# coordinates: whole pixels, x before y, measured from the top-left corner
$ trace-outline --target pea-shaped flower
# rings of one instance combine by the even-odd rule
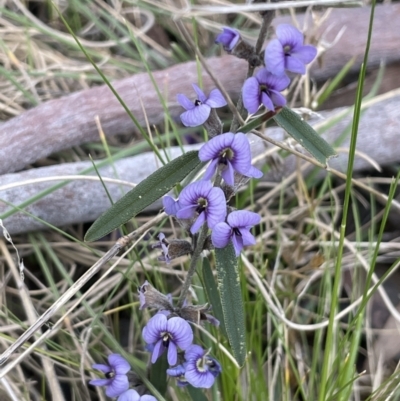
[[[100,371],[104,373],[105,377],[104,379],[96,379],[89,381],[89,384],[96,386],[106,386],[106,395],[110,397],[116,397],[120,395],[126,391],[129,387],[129,383],[127,375],[131,368],[129,364],[121,355],[117,354],[112,354],[108,356],[108,365],[102,364],[96,364],[92,365],[93,368]]]
[[[264,68],[259,70],[256,75],[247,79],[244,84],[242,90],[243,103],[248,112],[252,114],[255,113],[262,104],[268,109],[274,111],[276,106],[284,106],[286,103],[286,99],[280,92],[287,88],[290,82],[289,77],[285,75],[281,76],[277,76],[269,72],[267,69]]]
[[[221,366],[217,360],[208,355],[208,352],[198,345],[191,345],[185,353],[185,363],[169,369],[167,369],[167,374],[177,378],[177,382],[178,386],[183,387],[190,383],[193,387],[202,388],[210,388],[214,383],[216,378],[221,372]]]
[[[223,27],[223,32],[219,34],[215,40],[215,43],[223,44],[222,45],[225,51],[230,52],[232,51],[235,46],[236,46],[240,39],[240,33],[235,29],[227,27]]]
[[[179,317],[173,317],[169,319],[164,314],[158,313],[150,319],[146,326],[143,329],[142,334],[143,338],[147,344],[153,347],[151,362],[154,363],[158,359],[167,348],[167,357],[169,365],[175,365],[177,362],[177,356],[178,348],[185,350],[189,348],[193,341],[193,332],[188,322]]]
[[[251,154],[249,142],[245,134],[241,133],[234,134],[230,132],[216,136],[203,145],[199,152],[199,157],[201,161],[211,161],[204,175],[205,180],[210,180],[215,173],[218,166],[222,166],[221,176],[227,184],[233,186],[234,184],[234,171],[248,177],[260,178],[263,173],[251,165]]]
[[[163,204],[167,214],[176,216],[179,219],[188,219],[197,218],[189,231],[194,235],[206,221],[211,230],[217,223],[225,220],[226,214],[226,200],[223,191],[219,187],[214,187],[210,181],[197,181],[186,186],[181,192],[178,201],[167,195],[163,199]]]
[[[218,89],[213,89],[207,97],[201,89],[195,84],[192,85],[197,95],[197,98],[194,102],[190,100],[183,94],[178,94],[177,99],[180,105],[186,109],[186,111],[180,115],[183,125],[190,127],[195,127],[204,124],[210,116],[211,109],[225,106],[227,103],[221,93]]]
[[[267,70],[276,75],[280,76],[284,75],[285,70],[300,74],[304,74],[306,70],[305,65],[311,62],[317,56],[317,49],[311,45],[303,45],[304,38],[302,33],[294,27],[288,24],[280,24],[276,29],[277,39],[273,39],[268,45],[265,50],[265,54],[264,59]]]
[[[232,240],[236,255],[238,257],[244,246],[254,245],[256,241],[250,230],[254,225],[259,224],[261,219],[258,214],[250,211],[239,210],[230,213],[227,218],[227,222],[220,223],[215,226],[212,232],[211,237],[213,245],[217,248],[223,248],[227,246],[230,240]]]

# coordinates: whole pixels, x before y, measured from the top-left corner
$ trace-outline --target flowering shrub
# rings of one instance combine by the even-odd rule
[[[207,130],[209,139],[198,152],[187,154],[160,169],[140,185],[146,189],[134,189],[129,196],[142,201],[142,191],[163,191],[163,205],[165,213],[178,221],[191,238],[191,242],[181,239],[167,240],[163,233],[159,233],[157,243],[152,246],[161,250],[160,261],[170,263],[173,259],[186,255],[191,255],[190,266],[175,306],[170,295],[162,294],[147,281],[139,287],[140,310],[147,308],[156,311],[141,331],[146,350],[150,353],[150,367],[164,357],[168,365],[165,374],[174,379],[178,387],[211,388],[223,370],[223,366],[211,355],[211,351],[197,344],[195,326],[207,321],[218,328],[221,318],[234,355],[239,365],[243,365],[247,356],[244,339],[244,320],[237,260],[244,248],[256,244],[256,240],[250,230],[262,220],[257,213],[246,210],[235,210],[228,202],[242,185],[252,178],[260,179],[263,173],[251,164],[250,143],[245,130],[234,115],[230,131],[225,131],[215,109],[228,104],[219,89],[212,90],[208,96],[196,84],[192,83],[197,98],[193,101],[183,94],[178,94],[177,101],[185,110],[181,115],[182,125],[190,127],[203,126]],[[249,114],[257,113],[262,105],[275,116],[287,102],[282,92],[290,85],[290,79],[286,72],[305,74],[307,64],[315,58],[317,53],[315,47],[303,44],[303,35],[295,28],[286,24],[278,26],[276,30],[277,38],[270,41],[264,52],[246,43],[236,29],[225,27],[215,40],[231,55],[246,59],[249,65],[249,75],[243,84],[242,97],[238,104],[238,115],[242,115],[242,104]],[[94,365],[93,368],[105,373],[105,378],[93,380],[89,383],[96,386],[106,386],[106,394],[111,397],[118,397],[119,401],[156,399],[145,390],[140,393],[131,388],[127,374],[130,369],[128,362],[120,355],[109,355],[109,365]],[[215,252],[218,281],[219,299],[214,297],[213,314],[208,313],[212,308],[207,305],[189,305],[186,301],[196,267],[204,249]],[[176,199],[166,193],[176,185],[176,176],[179,182],[192,171],[201,166],[201,162],[209,163],[199,180],[187,184]],[[315,142],[310,152],[317,148],[324,158],[332,156],[333,152],[329,145],[320,143],[321,139],[315,133]],[[296,128],[301,132],[306,123],[298,119]],[[266,13],[262,13],[266,25],[271,22]],[[214,279],[211,273],[207,278],[212,285]],[[153,188],[154,182],[158,182],[160,186]],[[113,206],[114,211],[119,208],[118,203]]]

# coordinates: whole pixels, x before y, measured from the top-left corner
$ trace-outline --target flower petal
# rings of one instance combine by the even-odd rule
[[[242,241],[244,246],[249,246],[254,245],[256,244],[256,240],[255,238],[248,229],[242,229],[240,230],[242,237]]]
[[[175,216],[177,212],[179,209],[179,204],[177,200],[176,200],[172,197],[168,195],[165,195],[162,200],[165,211],[168,215]]]
[[[157,341],[153,349],[152,353],[151,362],[154,363],[156,362],[158,358],[162,355],[165,350],[165,348],[163,344],[162,339],[161,339]]]
[[[193,234],[197,233],[201,227],[202,227],[206,220],[206,214],[203,210],[203,212],[201,212],[192,226],[191,225],[190,232]]]
[[[128,390],[119,396],[118,401],[140,401],[144,398],[139,395],[134,389],[130,389]]]
[[[94,364],[93,363],[92,368],[101,371],[103,373],[107,373],[112,371],[112,369],[109,365],[101,364]]]
[[[170,341],[168,345],[167,358],[169,365],[173,366],[174,365],[177,363],[177,349],[176,344],[172,341]]]
[[[233,141],[231,147],[234,153],[234,156],[231,161],[233,168],[238,172],[243,174],[250,169],[251,163],[251,154],[250,145],[247,136],[244,134],[239,132],[235,136]]]
[[[285,55],[283,47],[281,43],[278,39],[273,39],[267,46],[265,50],[264,60],[267,70],[271,73],[278,76],[282,76],[285,71]]]
[[[272,101],[273,105],[280,107],[284,106],[286,103],[286,98],[279,92],[274,90],[270,90],[269,93],[269,99]]]
[[[241,251],[243,248],[243,242],[241,236],[236,235],[238,234],[233,233],[232,237],[232,241],[235,251],[235,253],[237,257],[240,255]]]
[[[208,201],[207,212],[207,223],[209,228],[211,229],[217,224],[225,220],[226,214],[226,201],[224,193],[221,188],[213,187],[209,193],[207,197]]]
[[[256,113],[258,109],[261,104],[260,99],[260,89],[258,80],[254,77],[249,77],[245,82],[242,89],[242,95],[244,107],[247,109],[248,113],[252,114]]]
[[[89,381],[89,384],[95,386],[108,386],[110,383],[112,379],[94,379]]]
[[[226,166],[225,167],[222,171],[221,175],[227,185],[234,186],[234,169],[231,162],[227,162]]]
[[[305,64],[300,60],[295,57],[291,56],[287,56],[285,59],[285,68],[289,71],[300,74],[305,74],[306,71]]]
[[[253,226],[260,223],[261,219],[261,218],[259,214],[254,212],[243,210],[237,210],[239,211],[234,211],[229,214],[227,218],[227,221],[230,226],[236,228]]]
[[[154,396],[145,394],[141,396],[140,401],[157,401],[157,400]],[[134,401],[136,401],[135,399]]]
[[[264,92],[262,92],[261,96],[262,104],[269,110],[273,111],[275,110],[274,105],[272,101],[268,95]]]
[[[210,114],[211,110],[210,106],[209,106],[205,104],[201,104],[197,106],[196,106],[191,110],[189,110],[181,114],[180,117],[183,124],[184,125],[188,127],[195,127],[203,124],[208,118]]]
[[[168,320],[168,332],[171,334],[172,340],[177,346],[183,350],[185,350],[190,347],[193,341],[193,332],[191,327],[189,323],[185,320],[179,317],[173,317]],[[169,364],[173,365],[176,363],[171,363]]]
[[[199,198],[206,198],[213,187],[212,183],[208,181],[198,181],[188,185],[181,191],[180,196],[180,206],[185,207],[189,205],[196,205],[197,207],[197,202]]]
[[[217,248],[225,248],[228,244],[231,237],[232,231],[231,227],[226,223],[224,222],[223,222],[216,224],[212,231],[211,238],[213,245]]]
[[[250,166],[249,170],[245,173],[243,175],[247,177],[250,177],[258,179],[262,177],[263,176],[263,172],[253,166]]]
[[[205,180],[209,180],[212,178],[216,171],[218,165],[219,159],[217,158],[210,163],[205,172],[203,178]]]
[[[283,47],[289,46],[293,49],[303,44],[304,38],[303,34],[299,30],[293,26],[289,24],[279,24],[276,29],[276,34]]]
[[[306,46],[301,46],[301,47],[292,52],[292,56],[298,59],[305,64],[307,64],[314,60],[317,54],[317,50],[315,46],[309,45],[304,45]]]
[[[192,219],[196,211],[196,205],[189,205],[185,207],[183,207],[177,212],[176,217],[180,219]]]
[[[207,100],[207,98],[203,91],[201,90],[199,86],[193,83],[192,86],[195,91],[197,96],[197,101],[198,99],[201,103],[205,103]]]
[[[146,343],[153,344],[157,342],[161,337],[161,333],[167,331],[167,317],[161,314],[155,314],[149,321],[142,331],[142,336]]]
[[[120,374],[122,375],[117,374],[112,380],[109,386],[107,386],[106,393],[107,396],[112,397],[116,397],[120,395],[129,389],[129,384],[128,377],[125,375]]]
[[[112,354],[108,356],[109,365],[113,367],[113,369],[117,375],[124,374],[125,374],[131,370],[131,366],[125,358],[118,354]]]
[[[217,108],[222,107],[227,105],[227,103],[225,99],[219,89],[213,89],[210,93],[208,99],[204,102],[212,108]]]
[[[235,139],[235,134],[229,132],[214,137],[204,144],[199,151],[199,159],[202,161],[206,161],[214,159],[219,157],[221,151],[222,151],[226,148],[230,148]]]
[[[195,106],[194,102],[193,102],[186,97],[186,96],[182,94],[178,94],[177,96],[177,100],[180,105],[187,110],[192,110]]]

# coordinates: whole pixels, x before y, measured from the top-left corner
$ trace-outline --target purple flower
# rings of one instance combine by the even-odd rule
[[[199,181],[190,184],[184,188],[181,192],[178,200],[175,200],[169,196],[164,196],[163,201],[164,207],[167,214],[174,215],[179,219],[191,219],[198,215],[190,230],[192,234],[195,234],[206,221],[209,228],[213,228],[218,223],[225,220],[226,212],[226,200],[223,192],[219,187],[214,187],[210,181]]]
[[[249,142],[245,134],[241,133],[234,134],[230,132],[216,136],[203,145],[199,152],[199,160],[206,161],[212,160],[204,175],[205,180],[210,180],[215,173],[218,165],[222,165],[223,169],[221,175],[227,184],[233,186],[234,184],[234,171],[248,177],[261,178],[262,172],[251,166],[251,154]]]
[[[213,384],[216,378],[222,370],[220,364],[214,358],[210,357],[206,351],[200,345],[192,345],[186,350],[185,355],[186,364],[185,365],[185,380],[194,387],[203,388],[210,388]]]
[[[174,367],[167,369],[166,373],[170,376],[177,378],[177,383],[178,387],[183,387],[188,385],[189,384],[186,379],[185,377],[186,367],[187,363],[183,363],[185,364],[178,365]]]
[[[217,108],[225,106],[227,103],[218,89],[213,89],[210,93],[209,97],[207,98],[203,91],[195,84],[192,85],[197,95],[197,99],[193,102],[188,99],[184,94],[177,94],[177,99],[180,105],[188,110],[180,115],[181,120],[184,125],[190,127],[195,127],[201,125],[206,122],[210,114],[212,108]]]
[[[303,45],[304,38],[302,33],[294,27],[288,24],[281,24],[276,28],[277,39],[273,39],[268,45],[265,50],[265,55],[264,59],[267,70],[276,75],[282,76],[286,70],[296,73],[303,74],[306,72],[305,65],[311,62],[316,56],[317,50],[314,46],[308,45]]]
[[[131,368],[129,364],[121,355],[117,354],[112,354],[108,356],[108,365],[102,364],[96,364],[92,365],[93,369],[99,370],[105,374],[106,379],[96,379],[89,381],[89,384],[96,386],[106,386],[106,395],[110,397],[116,397],[120,395],[126,391],[129,387],[129,383],[127,375]]]
[[[157,401],[157,400],[154,396],[150,395],[144,395],[140,396],[137,391],[133,389],[129,389],[120,396],[117,401]]]
[[[150,319],[147,325],[143,328],[142,335],[147,344],[154,345],[151,362],[155,363],[159,356],[163,353],[165,349],[168,349],[167,357],[169,365],[175,365],[177,361],[177,351],[178,347],[185,351],[193,342],[193,332],[188,322],[179,317],[173,317],[169,319],[163,314],[158,313]]]
[[[274,106],[283,106],[286,104],[286,100],[280,92],[287,88],[291,80],[285,75],[279,77],[270,73],[267,69],[263,68],[257,72],[257,74],[253,77],[248,78],[245,82],[242,89],[243,103],[248,112],[251,114],[255,113],[262,103],[268,109],[273,111],[275,110]]]
[[[223,32],[218,35],[215,41],[215,43],[223,44],[222,45],[225,51],[229,52],[233,51],[232,50],[240,40],[240,34],[237,30],[227,27],[223,27]]]
[[[217,248],[225,248],[231,239],[235,249],[236,256],[239,255],[244,246],[253,245],[256,243],[254,236],[250,232],[251,227],[259,223],[261,219],[259,215],[256,213],[248,211],[243,211],[239,210],[230,213],[227,218],[227,222],[220,223],[215,226],[212,232],[211,237],[213,245]]]

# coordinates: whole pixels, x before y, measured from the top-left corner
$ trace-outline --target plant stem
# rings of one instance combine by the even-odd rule
[[[182,287],[181,293],[177,303],[177,308],[181,308],[185,300],[191,284],[192,279],[196,270],[197,262],[201,254],[206,238],[207,238],[208,228],[207,224],[205,223],[198,237],[197,243],[194,251],[192,255],[189,269],[187,273],[186,278]]]

